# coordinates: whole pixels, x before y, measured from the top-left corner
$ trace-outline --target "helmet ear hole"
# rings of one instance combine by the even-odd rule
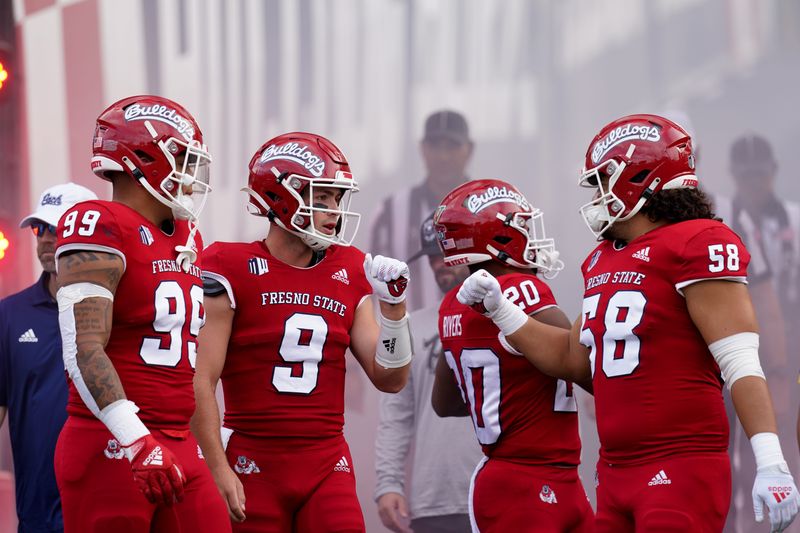
[[[154,160],[150,155],[145,152],[141,150],[135,150],[134,152],[137,157],[144,163],[150,163],[154,162]]]
[[[512,240],[510,237],[506,236],[498,235],[493,238],[494,241],[502,245],[506,245],[507,244]]]
[[[264,196],[269,199],[273,207],[269,210],[274,214],[272,215],[277,215],[276,210],[280,200],[278,196],[273,192],[268,190],[264,190],[263,193]],[[280,210],[284,216],[289,211],[285,204]]]
[[[650,170],[646,169],[641,171],[628,180],[632,183],[643,183],[647,178],[650,172]]]

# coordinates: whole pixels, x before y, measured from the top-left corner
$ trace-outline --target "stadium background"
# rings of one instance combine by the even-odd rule
[[[800,126],[796,95],[800,80],[800,3],[790,0],[237,0],[4,0],[0,3],[0,52],[10,76],[0,91],[0,229],[11,244],[0,264],[0,298],[32,283],[39,271],[29,231],[15,227],[45,187],[71,179],[107,199],[111,188],[89,172],[93,119],[107,104],[133,93],[156,93],[180,101],[199,121],[213,155],[212,194],[201,223],[205,241],[256,239],[266,231],[263,221],[245,215],[243,193],[249,157],[264,140],[284,130],[312,130],[334,139],[347,154],[362,190],[353,202],[365,215],[357,244],[366,244],[372,211],[384,195],[422,181],[423,171],[417,148],[425,116],[438,108],[455,108],[467,117],[476,146],[470,175],[510,180],[544,211],[548,232],[555,237],[568,268],[551,284],[568,316],[576,316],[580,299],[579,263],[593,243],[576,210],[588,195],[575,185],[587,143],[601,125],[620,114],[647,111],[678,111],[690,118],[700,150],[699,178],[710,191],[726,193],[728,145],[739,134],[755,130],[771,140],[781,167],[777,187],[783,196],[800,200],[800,185],[793,162]],[[374,435],[377,393],[362,385],[359,399],[348,396],[347,432],[356,464],[359,492],[369,531],[382,531],[372,499]],[[582,474],[591,492],[597,440],[589,423],[583,424],[585,453]],[[11,469],[6,428],[0,438],[0,469]],[[786,453],[797,455],[795,443],[786,442]]]

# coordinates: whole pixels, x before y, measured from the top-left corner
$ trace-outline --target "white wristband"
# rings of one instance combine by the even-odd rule
[[[108,405],[99,412],[98,417],[106,426],[122,447],[127,447],[137,440],[150,433],[137,415],[139,408],[132,402],[126,399],[122,399],[114,402]]]
[[[774,433],[765,432],[753,435],[750,439],[751,444],[755,458],[757,469],[777,465],[786,464],[781,448],[778,435]]]
[[[379,318],[380,328],[375,357],[376,361],[383,367],[388,369],[399,368],[406,365],[411,361],[413,353],[411,337],[407,314],[401,319],[396,321],[388,319],[379,313]]]
[[[529,317],[521,308],[505,298],[503,298],[497,308],[489,316],[505,337],[510,336],[523,326],[528,321]]]

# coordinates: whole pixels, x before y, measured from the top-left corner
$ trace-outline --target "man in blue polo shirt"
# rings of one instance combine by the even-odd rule
[[[61,215],[78,202],[97,198],[93,191],[72,183],[50,187],[42,194],[35,212],[21,221],[20,227],[30,227],[36,236],[38,258],[44,271],[35,285],[0,301],[0,426],[8,410],[16,487],[16,507],[20,532],[63,532],[61,506],[55,479],[53,461],[56,442],[66,418],[67,387],[61,350],[61,340],[58,322],[58,307],[55,300],[56,286],[55,258],[56,228]]]

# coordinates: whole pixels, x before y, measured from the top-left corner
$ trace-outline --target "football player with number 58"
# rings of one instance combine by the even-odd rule
[[[349,348],[378,390],[397,393],[406,384],[412,352],[405,301],[409,267],[399,260],[365,254],[351,245],[360,216],[349,210],[351,195],[358,190],[345,156],[331,141],[311,133],[285,133],[265,143],[251,159],[249,181],[250,207],[254,215],[267,217],[271,224],[266,238],[249,243],[214,243],[203,252],[207,323],[202,331],[195,386],[198,407],[193,426],[238,532],[364,532],[364,521],[357,497],[351,454],[343,435],[345,352]],[[225,413],[221,436],[215,388],[221,376],[225,400]],[[369,294],[378,296],[381,311],[377,322]]]
[[[714,216],[708,199],[698,187],[691,138],[679,125],[657,115],[630,115],[611,122],[596,135],[588,148],[580,184],[596,190],[593,200],[581,207],[581,213],[600,243],[582,264],[585,289],[582,314],[569,332],[532,320],[502,296],[496,279],[475,274],[464,282],[463,303],[482,304],[510,343],[545,372],[577,380],[592,378],[601,448],[598,464],[598,501],[596,525],[599,533],[646,531],[673,532],[721,532],[724,526],[731,494],[727,420],[722,398],[723,382],[729,388],[738,417],[751,442],[757,466],[752,494],[756,521],[761,522],[768,510],[772,531],[784,531],[796,516],[800,497],[781,450],[770,395],[758,357],[758,327],[746,285],[749,254],[736,234]]]
[[[114,103],[98,117],[94,136],[92,166],[94,173],[113,184],[113,201],[89,201],[78,204],[63,215],[57,229],[58,292],[57,297],[65,366],[71,379],[67,419],[56,447],[55,464],[66,532],[131,533],[166,531],[230,531],[225,507],[188,425],[195,406],[192,385],[198,333],[203,321],[203,292],[197,250],[203,246],[196,224],[208,191],[208,167],[210,160],[199,126],[185,109],[173,101],[157,96],[134,96]]]

